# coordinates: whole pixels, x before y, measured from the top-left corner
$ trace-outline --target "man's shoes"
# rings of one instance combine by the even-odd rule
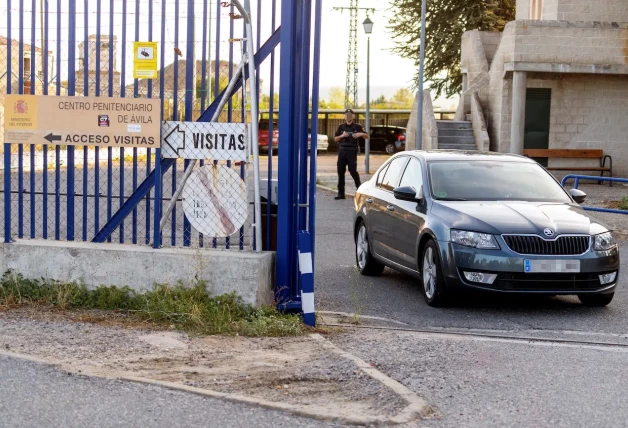
[[[347,198],[344,196],[339,196],[341,195],[337,196],[336,195],[335,200],[343,200]]]

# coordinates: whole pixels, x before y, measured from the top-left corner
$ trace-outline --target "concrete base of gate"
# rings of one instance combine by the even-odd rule
[[[150,290],[155,283],[182,283],[188,285],[198,279],[206,281],[211,295],[218,295],[235,292],[247,303],[258,306],[272,304],[273,298],[275,253],[253,253],[200,249],[170,248],[154,249],[146,247],[115,244],[100,244],[34,240],[20,240],[9,244],[0,244],[0,269],[2,273],[10,269],[30,279],[46,278],[67,282],[82,282],[90,289],[100,285],[115,286],[127,286],[139,291]]]

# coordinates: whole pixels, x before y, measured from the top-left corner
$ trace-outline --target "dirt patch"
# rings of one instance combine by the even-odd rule
[[[195,337],[176,331],[160,331],[143,328],[139,329],[123,315],[117,315],[106,321],[104,315],[94,311],[79,313],[45,312],[22,308],[0,312],[0,348],[5,351],[31,356],[56,364],[68,372],[109,377],[138,377],[181,384],[226,393],[235,393],[265,400],[305,406],[317,406],[338,414],[350,412],[354,414],[393,417],[406,407],[405,401],[381,384],[357,368],[354,363],[329,351],[309,337],[283,338]],[[78,322],[82,319],[98,320],[98,324]]]
[[[610,201],[605,204],[607,208],[613,209],[622,210],[626,211],[628,215],[628,202],[626,201]]]

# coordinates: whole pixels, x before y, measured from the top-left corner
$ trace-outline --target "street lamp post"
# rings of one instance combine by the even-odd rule
[[[426,18],[426,12],[427,0],[422,0],[421,15],[420,51],[419,78],[418,86],[419,86],[418,96],[417,117],[416,144],[416,149],[422,150],[423,146],[422,136],[423,122],[423,105],[424,83],[424,73],[425,51]]]
[[[370,170],[369,166],[370,148],[370,34],[372,33],[373,25],[373,21],[367,16],[366,20],[363,23],[364,29],[367,36],[367,74],[366,97],[366,128],[367,138],[365,141],[365,173],[369,174]]]

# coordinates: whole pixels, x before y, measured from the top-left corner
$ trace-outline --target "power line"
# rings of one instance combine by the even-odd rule
[[[368,13],[375,13],[375,8],[358,8],[358,0],[350,0],[350,7],[334,7],[333,10],[349,10],[350,14],[349,37],[349,45],[347,63],[345,94],[345,107],[350,108],[358,108],[358,62],[357,39],[358,14],[359,10],[364,10]]]

